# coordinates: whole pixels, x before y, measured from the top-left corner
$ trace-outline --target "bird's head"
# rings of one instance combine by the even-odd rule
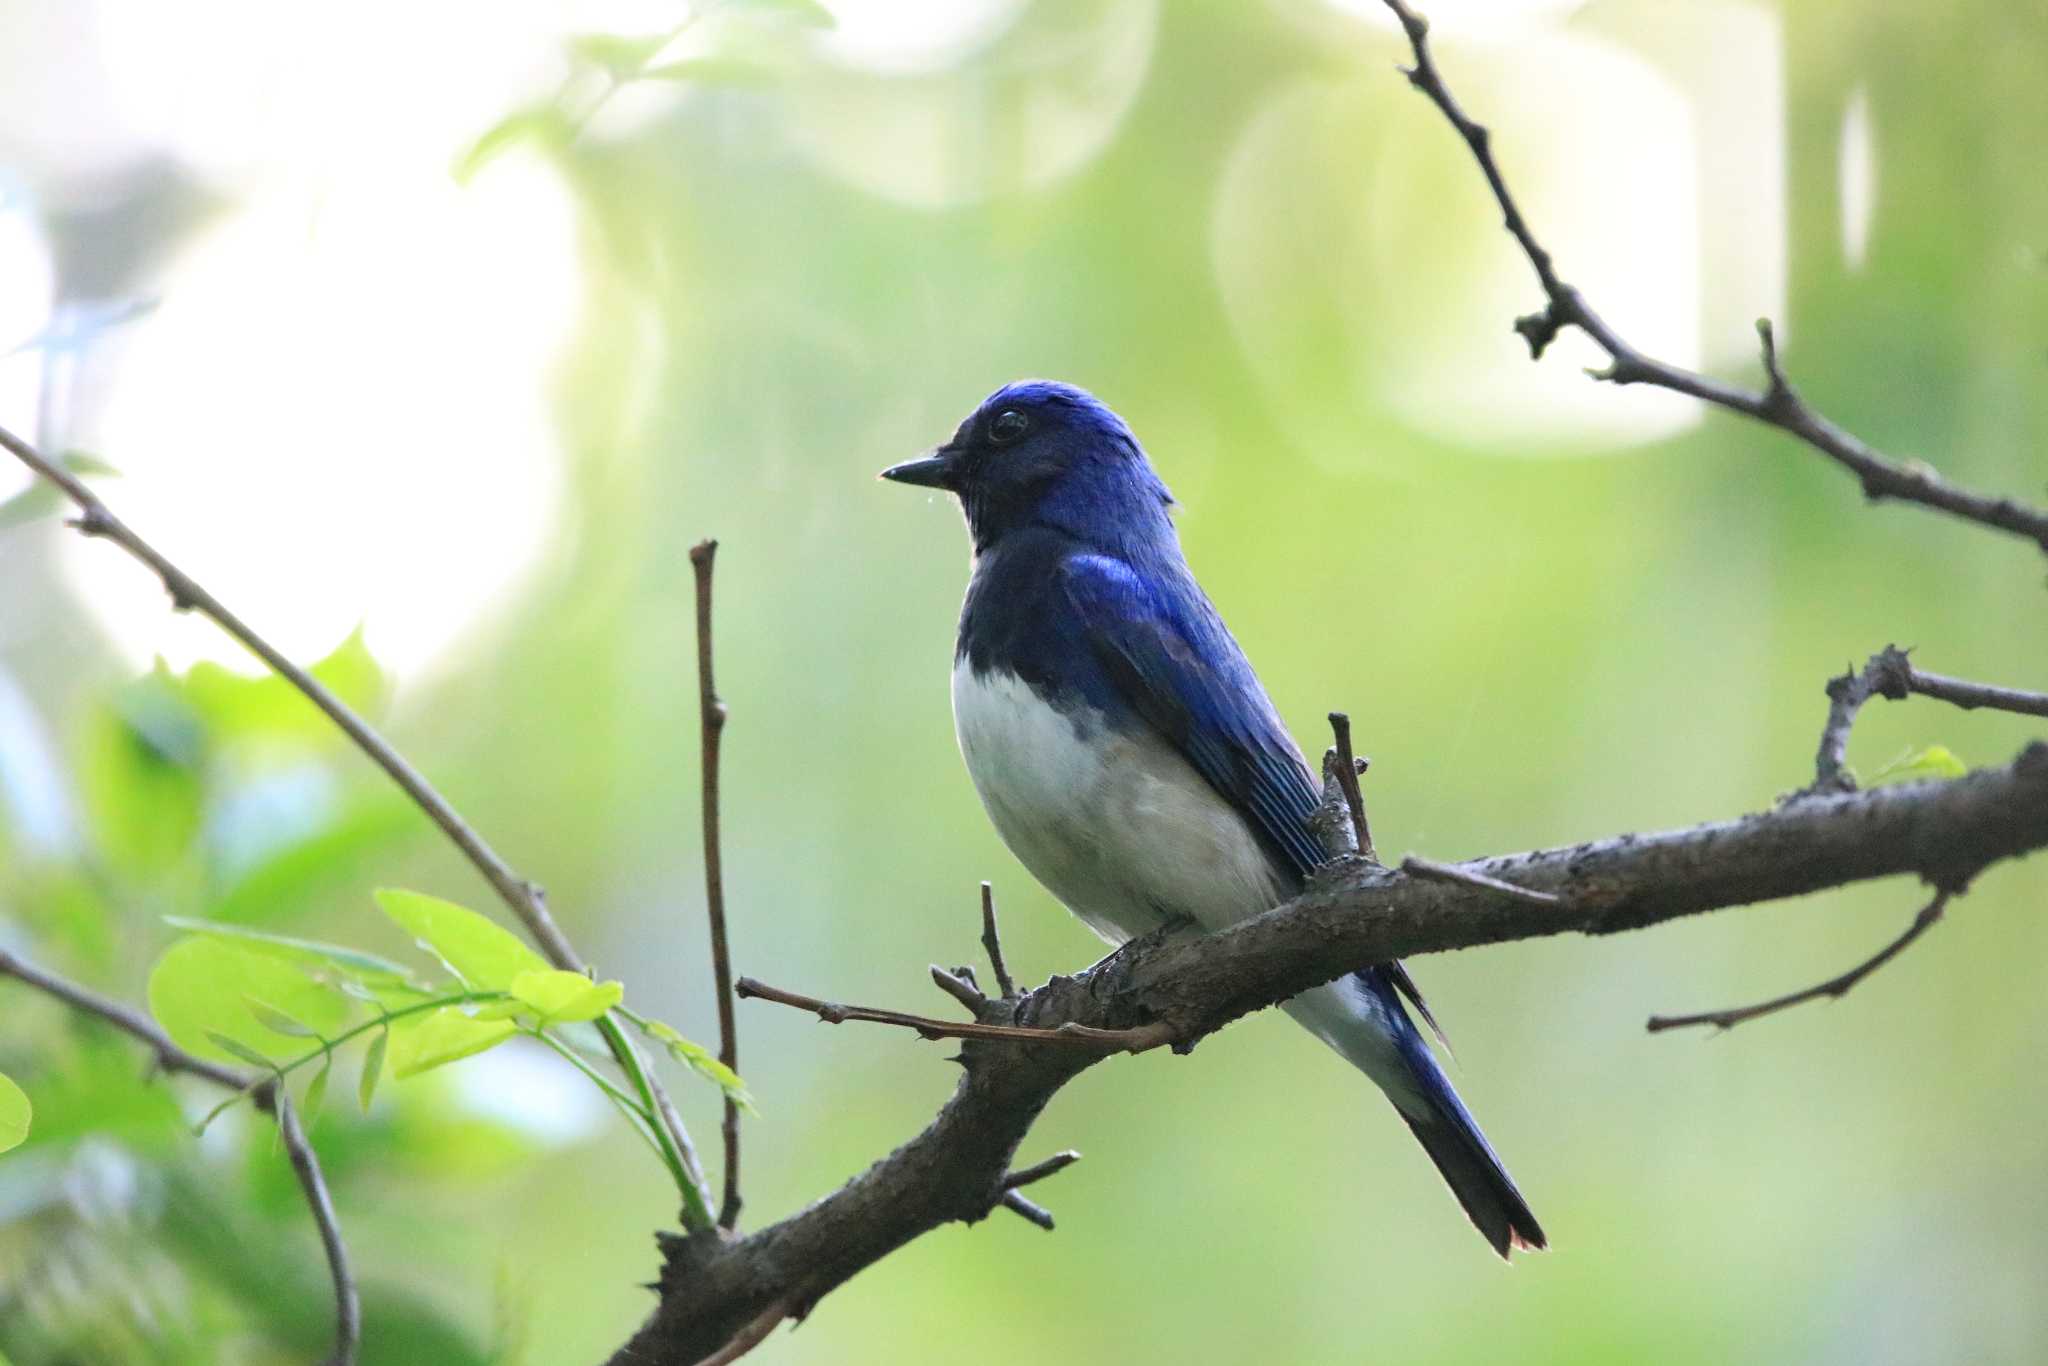
[[[951,439],[922,457],[881,471],[884,479],[950,491],[960,499],[977,549],[984,549],[1007,532],[1034,522],[1054,526],[1087,541],[1115,540],[1172,530],[1166,511],[1172,500],[1129,428],[1115,413],[1083,389],[1051,381],[1027,380],[1008,384],[989,396],[959,426]]]

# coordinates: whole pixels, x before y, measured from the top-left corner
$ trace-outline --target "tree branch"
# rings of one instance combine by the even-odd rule
[[[716,690],[713,667],[712,605],[713,570],[718,541],[707,538],[689,551],[695,582],[700,721],[702,835],[708,915],[720,1037],[720,1060],[730,1073],[738,1074],[737,1041],[731,966],[725,911],[720,830],[720,755],[722,735],[729,711]],[[727,1230],[734,1228],[741,1208],[739,1111],[735,1099],[728,1094],[723,1103],[723,1197],[717,1223]]]
[[[249,1092],[252,1103],[274,1117],[280,1137],[317,1229],[329,1270],[336,1306],[335,1342],[327,1366],[354,1366],[360,1339],[360,1299],[322,1170],[288,1096],[275,1078],[253,1077],[186,1052],[141,1012],[48,972],[0,948],[0,977],[12,977],[86,1015],[100,1019],[147,1045],[159,1071],[190,1075],[234,1092]]]
[[[1540,244],[1522,214],[1493,155],[1489,130],[1467,116],[1443,80],[1428,43],[1428,21],[1402,0],[1385,0],[1408,37],[1415,64],[1403,70],[1413,87],[1429,98],[1464,140],[1502,211],[1504,224],[1530,262],[1547,302],[1543,310],[1517,319],[1514,326],[1538,359],[1563,328],[1576,326],[1609,356],[1611,365],[1589,374],[1618,385],[1645,384],[1681,393],[1784,431],[1837,463],[1857,478],[1867,499],[1909,501],[2024,538],[2048,552],[2048,510],[2008,497],[1982,494],[1951,483],[1921,461],[1904,462],[1887,457],[1814,410],[1788,381],[1781,367],[1769,321],[1757,324],[1768,388],[1761,392],[1728,383],[1650,357],[1622,338],[1576,288],[1558,276],[1551,254]]]
[[[1911,945],[1941,918],[1953,893],[1941,889],[1918,913],[1904,932],[1871,957],[1839,975],[1806,989],[1751,1005],[1677,1016],[1650,1016],[1645,1027],[1651,1033],[1690,1026],[1710,1025],[1722,1032],[1738,1024],[1824,997],[1838,999]]]
[[[1077,977],[1058,977],[1013,1001],[987,1000],[980,1029],[776,993],[771,996],[829,1019],[867,1019],[962,1038],[964,1071],[952,1097],[925,1130],[823,1201],[742,1239],[661,1235],[665,1259],[654,1316],[612,1360],[616,1366],[693,1362],[724,1345],[770,1305],[782,1303],[799,1319],[826,1293],[898,1246],[949,1221],[976,1222],[999,1205],[1017,1147],[1053,1093],[1108,1052],[1062,1044],[1062,1031],[1077,1025],[1093,1031],[1164,1030],[1179,1051],[1230,1020],[1362,967],[1406,956],[1566,932],[1607,933],[1885,876],[1916,874],[1942,888],[1959,889],[1991,863],[2048,846],[2048,743],[2034,742],[2010,764],[1952,779],[1817,796],[1733,820],[1463,863],[1464,872],[1559,898],[1554,902],[1506,897],[1488,883],[1419,876],[1350,859],[1329,865],[1295,901],[1214,935],[1139,943]],[[742,978],[740,994],[769,994]]]
[[[1853,724],[1862,707],[1876,696],[1898,701],[1917,694],[1942,700],[1965,709],[1987,708],[2048,718],[2048,695],[1968,681],[1920,671],[1911,666],[1909,651],[1890,644],[1871,656],[1861,671],[1850,670],[1828,681],[1826,691],[1831,703],[1817,751],[1815,782],[1802,793],[1854,791],[1858,785],[1846,762],[1846,750]]]
[[[81,511],[70,524],[87,536],[108,539],[159,577],[176,610],[195,610],[210,619],[314,704],[420,808],[481,874],[555,967],[588,974],[587,966],[551,918],[541,886],[520,877],[424,777],[347,704],[253,630],[197,582],[126,525],[79,478],[6,429],[0,427],[0,443],[39,476],[58,487]],[[686,1130],[662,1086],[631,1041],[608,1016],[596,1023],[615,1059],[629,1075],[646,1078],[659,1120],[656,1131],[684,1173],[682,1221],[692,1229],[712,1224],[701,1169]]]

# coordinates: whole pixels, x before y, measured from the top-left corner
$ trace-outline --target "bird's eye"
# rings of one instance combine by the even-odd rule
[[[1003,409],[990,420],[988,431],[991,442],[998,445],[1010,444],[1024,435],[1030,426],[1030,421],[1022,411],[1015,409]]]

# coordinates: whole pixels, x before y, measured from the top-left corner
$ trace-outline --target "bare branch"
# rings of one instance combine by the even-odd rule
[[[718,542],[708,538],[689,550],[696,588],[696,624],[701,734],[702,834],[708,916],[720,1036],[720,1060],[729,1071],[738,1073],[737,1042],[731,967],[725,911],[720,830],[720,749],[728,709],[716,690],[713,666],[712,606],[714,561]],[[735,1099],[725,1097],[722,1120],[724,1188],[718,1223],[727,1230],[735,1227],[741,1207],[739,1112]]]
[[[360,1302],[338,1221],[320,1166],[287,1095],[276,1079],[255,1077],[199,1057],[184,1050],[142,1013],[38,967],[0,948],[0,977],[11,977],[88,1015],[101,1019],[148,1046],[160,1071],[190,1075],[237,1093],[248,1092],[254,1105],[272,1115],[321,1240],[336,1303],[335,1343],[327,1362],[331,1366],[354,1366],[360,1339]]]
[[[981,941],[989,957],[991,967],[1002,999],[1007,1001],[1016,999],[1017,991],[1004,959],[998,930],[992,884],[984,880],[980,885],[983,931]]]
[[[1758,323],[1763,361],[1770,385],[1761,393],[1651,358],[1623,339],[1576,289],[1557,274],[1552,257],[1530,230],[1492,154],[1489,131],[1466,115],[1444,82],[1428,43],[1428,22],[1402,0],[1385,0],[1408,37],[1416,65],[1403,69],[1411,84],[1434,103],[1467,144],[1503,213],[1504,224],[1531,263],[1547,301],[1542,311],[1517,319],[1514,325],[1537,359],[1564,327],[1577,327],[1607,354],[1612,363],[1592,376],[1621,385],[1641,383],[1681,393],[1782,430],[1841,465],[1857,478],[1867,499],[1909,501],[2027,539],[2048,551],[2048,510],[2007,497],[1982,494],[1951,483],[1922,462],[1890,459],[1814,410],[1784,377],[1769,322]]]
[[[691,1362],[719,1345],[771,1302],[787,1301],[800,1315],[831,1289],[918,1235],[951,1221],[974,1222],[997,1207],[1018,1145],[1053,1094],[1110,1050],[1054,1046],[1074,1024],[1110,1034],[1161,1027],[1180,1049],[1233,1019],[1361,967],[1417,954],[1568,932],[1607,933],[1885,876],[1915,874],[1941,887],[1961,887],[1991,863],[2048,846],[2048,743],[2034,742],[2010,764],[1957,778],[1812,797],[1738,819],[1459,864],[1462,871],[1561,898],[1555,903],[1509,898],[1485,883],[1419,878],[1357,860],[1328,864],[1295,901],[1216,934],[1155,940],[988,1009],[1024,1035],[839,1006],[778,991],[770,997],[831,1019],[868,1019],[965,1039],[957,1090],[928,1127],[837,1192],[743,1239],[665,1237],[659,1308],[613,1360],[617,1366]],[[739,994],[769,994],[742,978]]]
[[[567,971],[588,972],[587,966],[551,918],[541,887],[519,876],[412,765],[338,697],[232,613],[221,602],[125,524],[76,476],[6,429],[0,427],[0,443],[39,476],[58,487],[82,512],[71,524],[85,535],[109,540],[159,576],[176,610],[195,610],[208,617],[314,704],[434,822],[493,888],[553,965]],[[703,1228],[711,1223],[701,1171],[687,1133],[662,1085],[618,1026],[606,1017],[597,1024],[619,1066],[647,1086],[660,1121],[656,1130],[679,1173],[685,1225]]]
[[[1841,997],[1911,945],[1941,918],[1953,893],[1942,889],[1920,910],[1906,930],[1877,953],[1847,971],[1804,990],[1746,1006],[1675,1016],[1651,1016],[1645,1025],[1651,1033],[1692,1026],[1711,1025],[1718,1031],[1817,999]]]
[[[2048,696],[1921,672],[1912,666],[1908,651],[1890,644],[1871,656],[1860,671],[1852,669],[1826,683],[1830,706],[1817,751],[1815,782],[1801,793],[1854,791],[1857,784],[1846,762],[1846,750],[1853,724],[1862,707],[1876,696],[1898,701],[1917,693],[1967,709],[1987,708],[2037,716],[2048,716]]]
[[[1033,1224],[1049,1232],[1056,1230],[1054,1215],[1047,1209],[1015,1190],[1005,1190],[998,1204],[1003,1208],[1009,1209]]]
[[[971,969],[964,968],[958,972],[948,972],[936,965],[931,965],[929,970],[934,983],[969,1011],[978,1014],[988,1003],[986,996],[971,979]]]
[[[1378,862],[1371,835],[1359,777],[1369,769],[1370,759],[1358,759],[1353,753],[1349,714],[1333,710],[1327,715],[1334,737],[1336,756],[1334,775],[1344,797],[1356,838],[1358,855],[1369,861]]]
[[[1014,1190],[1047,1178],[1080,1160],[1082,1154],[1072,1149],[1059,1152],[1040,1162],[1008,1173],[1002,1180],[1003,1189]]]
[[[1562,898],[1556,894],[1531,890],[1460,866],[1441,863],[1410,854],[1401,862],[1400,871],[1414,877],[1454,883],[1486,891],[1527,904],[1542,906],[1555,906],[1561,904]]]
[[[770,986],[750,977],[742,977],[735,983],[735,993],[740,999],[756,998],[807,1011],[826,1023],[869,1022],[910,1029],[926,1040],[951,1039],[997,1040],[1075,1046],[1099,1054],[1146,1051],[1176,1042],[1170,1030],[1158,1025],[1108,1030],[1070,1021],[1051,1028],[1033,1028],[947,1021],[892,1010],[839,1004]],[[949,980],[964,988],[958,980],[935,966],[930,970],[935,980]]]

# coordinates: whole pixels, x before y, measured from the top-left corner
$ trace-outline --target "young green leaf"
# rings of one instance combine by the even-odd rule
[[[804,27],[831,28],[836,26],[835,16],[817,0],[743,0],[735,7],[741,10],[768,16],[774,16]]]
[[[188,932],[216,937],[257,952],[289,961],[336,969],[349,979],[366,986],[412,985],[411,973],[404,965],[374,954],[346,947],[255,930],[239,925],[179,916],[164,916],[165,923]]]
[[[244,1004],[254,1018],[266,1028],[280,1034],[298,1038],[311,1039],[319,1037],[316,1031],[286,1013],[258,999],[244,995]]]
[[[487,1050],[517,1033],[517,1028],[511,1021],[474,1019],[453,1007],[445,1007],[397,1022],[392,1028],[391,1063],[394,1076],[400,1080]]]
[[[259,1050],[229,1035],[213,1030],[205,1030],[205,1037],[219,1049],[235,1058],[256,1068],[267,1071],[274,1069],[274,1062]]]
[[[592,33],[571,37],[568,50],[574,57],[604,69],[616,80],[630,78],[670,41],[670,34],[635,37],[603,33]]]
[[[1907,750],[1880,769],[1873,779],[1873,783],[1888,783],[1940,778],[1947,779],[1963,776],[1968,770],[1966,765],[1944,745],[1935,744],[1915,752]]]
[[[388,1027],[373,1038],[366,1053],[358,1085],[358,1100],[363,1113],[368,1114],[383,1069],[390,1038],[390,1032]]]
[[[561,110],[550,102],[516,110],[488,129],[458,158],[451,172],[458,183],[465,183],[487,164],[508,149],[521,143],[530,143],[550,152],[567,146],[574,134],[574,126]]]
[[[373,896],[388,916],[413,935],[421,947],[434,954],[457,979],[472,990],[508,990],[512,979],[524,972],[549,969],[549,965],[515,936],[479,913],[443,899],[403,889],[378,889]]]
[[[594,1020],[621,1001],[623,993],[622,984],[616,981],[597,983],[578,973],[552,969],[523,972],[510,982],[508,989],[515,1000],[527,1007],[544,1023],[559,1023]]]
[[[315,1121],[325,1100],[333,1058],[330,1052],[323,1061],[320,1069],[306,1089],[300,1106],[305,1123],[310,1127]]]
[[[321,1036],[332,1037],[345,1029],[354,1007],[347,996],[307,975],[298,963],[214,935],[186,937],[172,944],[159,959],[150,976],[146,996],[151,1012],[175,1043],[201,1056],[247,1058],[218,1044],[214,1035],[232,1038],[265,1059],[265,1065],[304,1054],[303,1036],[273,1029],[260,1020],[244,1002],[251,997]]]
[[[9,1077],[0,1072],[0,1153],[20,1145],[27,1137],[33,1114],[33,1107],[27,1094]]]
[[[648,1019],[640,1022],[644,1031],[661,1042],[671,1056],[716,1085],[725,1095],[750,1114],[757,1114],[752,1098],[741,1079],[712,1053],[682,1035],[671,1026],[658,1020]]]

